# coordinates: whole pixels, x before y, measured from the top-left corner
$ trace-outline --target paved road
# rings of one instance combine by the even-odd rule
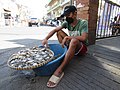
[[[49,32],[54,28],[52,27],[15,27],[17,28],[13,27],[9,28],[10,27],[3,27],[5,28],[0,28],[0,44],[1,42],[0,47],[0,49],[14,48],[17,47],[25,47],[25,45],[29,45],[29,43],[31,43],[37,40],[42,40],[48,33]],[[49,40],[56,40],[56,36],[55,35]],[[24,44],[21,44],[22,43]]]

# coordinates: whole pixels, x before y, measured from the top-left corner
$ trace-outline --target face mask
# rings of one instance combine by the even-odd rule
[[[70,24],[73,23],[74,19],[70,17],[66,17],[66,21]]]

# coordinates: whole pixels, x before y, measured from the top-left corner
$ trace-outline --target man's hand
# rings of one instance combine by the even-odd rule
[[[65,43],[75,37],[71,36],[66,36],[62,41],[61,45],[62,45],[63,48],[65,44]]]
[[[62,41],[61,46],[62,44],[63,49],[64,47],[64,45],[67,40],[67,35]]]
[[[48,46],[48,40],[47,39],[43,39],[42,44],[44,47],[45,45]]]

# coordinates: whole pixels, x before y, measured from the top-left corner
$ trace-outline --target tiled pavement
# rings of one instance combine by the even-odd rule
[[[56,88],[51,89],[54,90],[120,90],[120,37],[112,37],[114,38],[109,38],[97,41],[95,45],[92,45],[88,47],[89,50],[86,56],[76,57],[74,57],[72,61],[70,63],[66,68],[64,72],[65,72],[65,74],[63,78]],[[38,76],[34,77],[32,74],[26,73],[27,75],[24,74],[23,71],[20,71],[14,70],[8,67],[6,63],[8,58],[9,58],[10,54],[16,51],[22,49],[20,48],[9,49],[6,53],[0,53],[0,57],[4,59],[2,60],[0,60],[1,62],[6,60],[6,62],[0,64],[0,90],[48,90],[51,88],[47,88],[46,84],[50,76]]]

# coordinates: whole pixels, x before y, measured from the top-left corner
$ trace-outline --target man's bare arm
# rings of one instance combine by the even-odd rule
[[[70,39],[75,38],[81,41],[85,41],[88,37],[88,33],[84,33],[80,36],[67,36],[65,37],[66,41],[67,39],[72,40]]]
[[[83,42],[88,38],[88,33],[84,33],[80,36],[66,36],[63,40],[61,45],[64,47],[64,45],[67,40],[71,40],[71,39],[75,38]]]
[[[47,40],[51,37],[57,32],[60,30],[64,29],[62,28],[64,27],[61,26],[57,27],[50,32],[46,37],[45,39]]]
[[[88,37],[88,33],[84,33],[80,36],[76,36],[75,38],[81,41],[85,41]]]

